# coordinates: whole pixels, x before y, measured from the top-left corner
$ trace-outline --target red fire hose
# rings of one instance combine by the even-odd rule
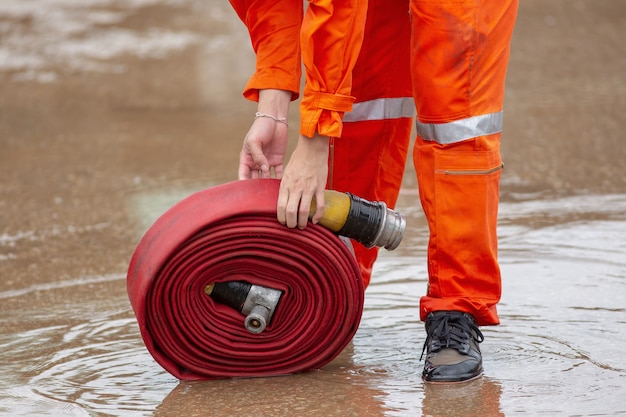
[[[164,213],[143,236],[131,259],[127,282],[129,298],[137,318],[142,338],[149,352],[163,368],[179,379],[207,379],[280,375],[318,369],[333,360],[352,339],[360,322],[364,290],[358,267],[351,252],[338,236],[320,225],[310,225],[304,230],[286,228],[276,221],[276,204],[279,184],[277,180],[259,179],[232,182],[200,191],[183,200]],[[205,290],[212,283],[241,281],[282,291],[279,304],[265,330],[257,335],[245,329],[241,312],[213,300]]]

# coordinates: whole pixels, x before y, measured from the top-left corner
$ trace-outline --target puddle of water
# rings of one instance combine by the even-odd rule
[[[0,402],[0,413],[13,416],[66,415],[86,416],[101,415],[146,415],[175,383],[171,378],[163,378],[163,371],[153,364],[150,356],[137,339],[137,326],[126,299],[118,289],[125,286],[125,275],[85,278],[46,285],[42,284],[17,292],[13,291],[0,294],[3,299],[22,297],[37,299],[44,307],[15,311],[5,311],[3,326],[10,328],[29,328],[31,330],[0,333],[1,362],[5,365]],[[66,295],[64,303],[57,300],[59,293]],[[47,323],[63,323],[54,325],[42,326]],[[112,293],[119,296],[108,297]]]
[[[0,293],[4,301],[19,298],[39,299],[38,307],[16,311],[3,309],[4,328],[0,335],[0,362],[4,364],[0,398],[0,413],[14,416],[51,415],[101,416],[240,415],[272,416],[289,414],[303,416],[409,416],[618,415],[626,413],[623,396],[626,392],[626,363],[620,349],[626,341],[626,249],[622,236],[626,235],[626,218],[618,206],[625,206],[626,196],[591,196],[557,200],[502,203],[501,259],[504,278],[504,294],[499,309],[503,325],[483,329],[487,340],[483,344],[485,375],[480,381],[454,386],[425,386],[420,379],[423,324],[419,321],[417,303],[426,286],[423,257],[427,236],[424,229],[406,237],[401,247],[423,248],[415,253],[384,252],[376,267],[375,278],[367,291],[362,324],[352,343],[339,358],[322,370],[288,377],[180,383],[160,368],[145,349],[124,293],[124,275],[83,278]],[[524,221],[524,217],[541,217],[548,212],[554,221],[541,227]],[[417,211],[409,217],[408,222],[423,222]],[[614,209],[595,213],[588,210],[609,206]],[[402,195],[400,208],[414,196]],[[600,220],[564,220],[600,216]],[[85,303],[85,294],[100,294]],[[153,201],[167,201],[166,195]]]
[[[0,52],[0,71],[14,71],[13,79],[17,81],[37,81],[45,83],[57,81],[58,76],[53,67],[61,63],[73,71],[123,72],[128,68],[120,63],[105,61],[124,55],[130,55],[142,58],[160,58],[200,42],[201,38],[193,33],[182,30],[175,31],[150,28],[144,31],[132,30],[113,26],[121,24],[139,8],[165,4],[161,0],[137,0],[120,3],[110,0],[87,0],[78,5],[75,1],[59,0],[37,1],[5,0],[0,8],[0,20],[4,22],[0,27],[0,34],[4,34]],[[166,2],[166,6],[174,7],[189,4],[183,0]],[[215,18],[225,18],[213,12]]]

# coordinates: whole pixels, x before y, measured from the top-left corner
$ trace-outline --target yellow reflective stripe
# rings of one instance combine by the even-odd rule
[[[450,144],[477,137],[499,133],[502,131],[503,121],[503,111],[494,113],[481,115],[446,123],[437,124],[421,123],[416,120],[417,135],[424,140],[437,142],[441,144]]]
[[[352,105],[352,111],[344,114],[343,122],[355,122],[371,120],[378,120],[402,118],[411,118],[415,116],[415,109],[414,102],[412,97],[402,97],[400,98],[383,98],[362,102],[357,102]]]

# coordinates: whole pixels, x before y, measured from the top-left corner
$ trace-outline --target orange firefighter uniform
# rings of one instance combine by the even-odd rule
[[[291,90],[293,100],[299,96],[300,56],[304,64],[306,81],[300,106],[300,132],[311,138],[315,132],[330,137],[329,188],[351,192],[366,199],[384,201],[392,208],[396,203],[410,146],[411,126],[415,119],[416,135],[412,156],[416,171],[421,203],[429,225],[428,264],[429,282],[427,294],[420,299],[420,316],[423,321],[430,311],[454,310],[472,313],[479,325],[499,324],[496,306],[501,294],[501,280],[497,257],[496,223],[501,169],[500,145],[505,77],[518,0],[369,0],[310,0],[304,12],[301,0],[258,1],[231,0],[232,5],[248,28],[257,57],[257,67],[244,92],[245,97],[256,101],[259,89],[269,88]],[[355,250],[365,282],[369,282],[377,248],[367,249],[355,242]]]

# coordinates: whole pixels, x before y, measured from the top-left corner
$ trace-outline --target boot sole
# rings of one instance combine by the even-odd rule
[[[482,377],[483,373],[481,371],[481,373],[472,377],[467,379],[453,380],[426,380],[426,379],[422,377],[423,382],[428,384],[439,385],[460,384],[471,382],[476,380]]]

